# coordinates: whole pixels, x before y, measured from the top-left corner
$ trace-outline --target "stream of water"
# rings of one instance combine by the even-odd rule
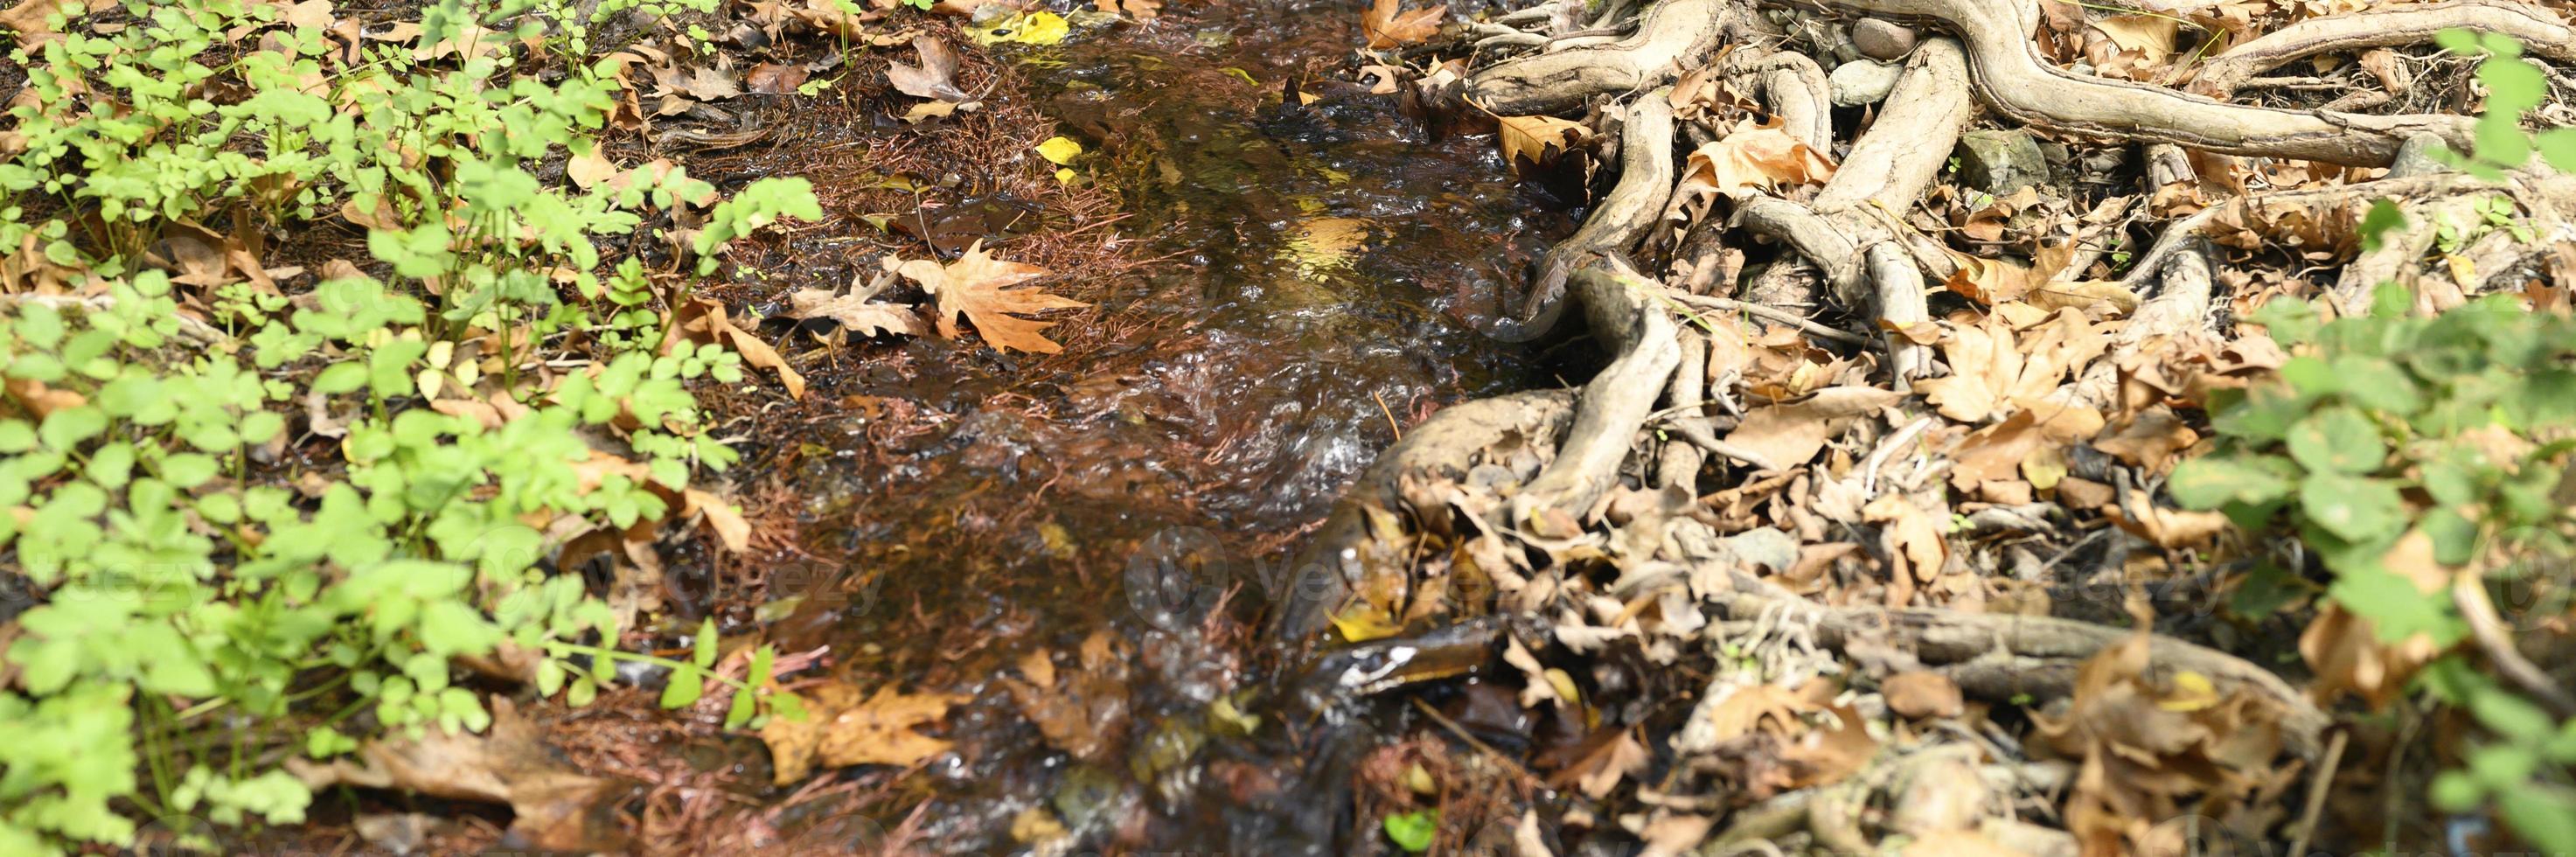
[[[1083,358],[1075,378],[887,377],[882,394],[947,414],[955,431],[903,440],[869,453],[892,464],[860,476],[824,457],[798,477],[802,490],[857,523],[834,536],[862,560],[867,590],[835,611],[808,611],[775,631],[788,645],[830,645],[853,673],[974,698],[949,717],[958,763],[900,781],[906,792],[871,806],[871,822],[890,829],[905,823],[944,853],[1018,851],[1049,818],[1085,849],[1341,854],[1353,826],[1329,776],[1310,774],[1301,724],[1285,723],[1265,675],[1286,641],[1263,640],[1255,623],[1287,551],[1404,425],[1446,403],[1530,385],[1544,374],[1527,352],[1498,346],[1468,326],[1570,220],[1542,192],[1514,181],[1484,137],[1440,139],[1387,96],[1369,95],[1341,70],[1358,31],[1354,6],[1286,0],[1174,4],[1150,24],[1080,27],[1065,45],[1012,55],[1068,133],[1103,155],[1133,217],[1121,226],[1167,259],[1109,301],[1111,313],[1177,318],[1154,334]],[[1030,687],[1022,659],[1039,650],[1059,652],[1057,686]]]

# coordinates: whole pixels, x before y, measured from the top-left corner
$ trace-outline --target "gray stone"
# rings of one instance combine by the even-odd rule
[[[1835,68],[1829,77],[1834,103],[1842,107],[1855,107],[1884,101],[1893,90],[1902,71],[1900,66],[1863,59],[1849,62]]]
[[[1879,19],[1863,19],[1853,24],[1850,31],[1852,42],[1861,56],[1891,63],[1907,55],[1917,44],[1917,35],[1912,28]]]
[[[2007,195],[2025,187],[2047,182],[2051,176],[2047,159],[2037,140],[2028,131],[2016,130],[1977,130],[1964,133],[1954,153],[1959,158],[1959,178],[1967,186],[1999,196]]]

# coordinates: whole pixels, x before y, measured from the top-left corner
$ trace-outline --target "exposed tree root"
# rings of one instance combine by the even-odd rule
[[[2039,25],[2035,0],[1822,0],[1830,8],[1938,26],[1956,33],[1963,41],[1975,70],[1970,80],[1980,99],[2003,115],[2026,124],[2101,137],[2169,142],[2214,152],[2311,160],[2358,166],[2384,166],[2393,160],[2400,144],[2415,133],[2435,133],[2462,149],[2468,148],[2470,120],[2450,115],[2379,116],[2318,111],[2294,111],[2226,103],[2144,84],[2075,75],[2041,61],[2028,35]]]
[[[1272,581],[1276,631],[1287,639],[1308,640],[1321,631],[1365,574],[1403,573],[1403,568],[1372,567],[1370,516],[1372,511],[1399,508],[1401,478],[1424,472],[1460,477],[1473,454],[1515,436],[1543,442],[1560,436],[1573,418],[1576,390],[1556,389],[1523,392],[1462,403],[1437,412],[1379,455],[1337,502],[1325,523],[1281,578]]]
[[[2314,55],[2430,42],[2442,30],[2457,28],[2511,36],[2538,55],[2564,61],[2576,60],[2576,33],[2549,11],[2526,4],[2475,0],[2389,7],[2298,21],[2237,45],[2203,63],[2190,85],[2192,92],[2223,99],[2257,74]]]
[[[1578,232],[1553,248],[1542,261],[1539,277],[1524,302],[1521,318],[1502,320],[1490,334],[1506,341],[1530,341],[1550,333],[1563,315],[1567,279],[1579,269],[1635,246],[1657,223],[1675,184],[1673,109],[1663,89],[1636,100],[1628,108],[1620,143],[1621,171],[1617,184],[1595,207]]]
[[[1637,34],[1604,46],[1544,53],[1501,63],[1471,76],[1466,91],[1472,101],[1500,115],[1528,115],[1560,113],[1572,110],[1594,95],[1639,92],[1672,82],[1683,69],[1700,66],[1732,28],[1742,27],[1739,5],[1729,0],[1671,0],[1648,9]]]
[[[2068,619],[1930,609],[1835,608],[1822,606],[1761,579],[1733,571],[1734,592],[1723,599],[1731,616],[1750,619],[1766,610],[1790,609],[1792,621],[1813,624],[1818,644],[1838,651],[1856,640],[1880,643],[1909,654],[1927,668],[1948,676],[1966,692],[1998,702],[2021,697],[2044,701],[2071,693],[2079,666],[2087,659],[2137,632]],[[2243,688],[2279,706],[2286,744],[2299,756],[2314,759],[2322,749],[2321,736],[2331,719],[2278,675],[2234,656],[2158,634],[2151,639],[2150,669],[2165,680],[2180,672],[2196,672],[2227,688]]]
[[[1617,349],[1618,357],[1582,389],[1574,422],[1560,447],[1558,458],[1512,500],[1511,519],[1514,525],[1544,525],[1554,512],[1576,522],[1617,482],[1618,469],[1635,443],[1635,438],[1681,360],[1676,327],[1665,306],[1647,296],[1661,292],[1662,287],[1631,271],[1588,267],[1574,274],[1578,292],[1595,336]]]

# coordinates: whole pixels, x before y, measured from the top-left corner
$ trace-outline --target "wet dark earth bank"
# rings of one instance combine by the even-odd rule
[[[1405,428],[1447,403],[1541,384],[1550,373],[1529,350],[1496,345],[1470,326],[1572,220],[1497,162],[1490,138],[1439,137],[1343,72],[1355,14],[1340,5],[1260,1],[1170,7],[1155,21],[1080,24],[1060,47],[999,47],[1131,213],[1118,227],[1156,260],[1103,296],[1099,323],[1136,331],[1046,362],[930,358],[825,384],[850,407],[837,424],[808,434],[786,480],[804,514],[801,560],[770,569],[771,636],[785,653],[828,648],[832,675],[861,686],[964,695],[939,732],[955,749],[916,772],[858,768],[792,797],[777,826],[817,843],[876,838],[893,853],[1193,850],[1239,853],[1363,853],[1385,845],[1353,782],[1423,782],[1421,764],[1364,772],[1425,753],[1447,775],[1441,747],[1406,749],[1335,695],[1296,692],[1292,641],[1266,638],[1260,622],[1279,597],[1289,555],[1352,477]]]

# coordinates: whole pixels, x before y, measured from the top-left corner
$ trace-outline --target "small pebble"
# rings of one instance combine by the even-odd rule
[[[1912,28],[1878,19],[1862,19],[1851,26],[1851,38],[1859,53],[1863,56],[1884,62],[1891,62],[1906,56],[1917,44],[1917,35]]]

